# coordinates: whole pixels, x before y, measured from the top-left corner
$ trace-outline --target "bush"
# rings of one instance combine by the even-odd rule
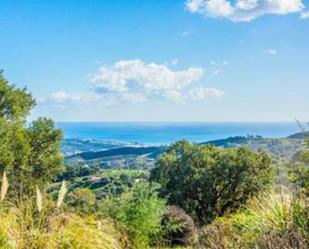
[[[233,215],[229,217],[220,218],[211,224],[205,227],[200,237],[200,242],[207,248],[218,249],[235,248],[246,249],[257,248],[274,249],[278,247],[271,247],[271,245],[280,245],[285,243],[285,247],[280,248],[294,248],[291,246],[300,245],[296,248],[302,249],[304,245],[309,246],[308,228],[308,219],[309,221],[308,211],[304,203],[295,201],[288,195],[280,195],[273,193],[264,193],[252,199],[244,211]]]
[[[256,248],[261,249],[308,249],[308,245],[302,233],[294,228],[290,228],[290,229],[285,230],[282,234],[274,232],[270,232],[266,234],[262,235],[262,236],[257,243],[257,244]]]
[[[85,188],[79,188],[81,189],[76,189],[68,194],[66,198],[66,202],[69,206],[74,208],[77,212],[85,214],[88,214],[94,211],[95,206],[96,202],[96,197],[94,193],[89,189]]]
[[[198,239],[198,243],[201,248],[214,249],[230,249],[232,248],[242,249],[246,248],[242,246],[242,239],[240,234],[236,232],[231,223],[228,219],[223,218],[219,218],[215,220],[210,224],[204,227],[199,230]]]
[[[133,244],[133,248],[139,248],[144,249],[160,240],[161,230],[160,224],[161,216],[165,206],[164,201],[158,198],[156,193],[146,184],[142,184],[134,187],[133,190],[118,197],[111,197],[111,198],[102,200],[99,204],[98,215],[105,217],[109,217],[117,221],[126,229]]]
[[[172,246],[179,245],[184,246],[188,246],[193,245],[196,241],[196,231],[194,223],[191,217],[188,215],[181,209],[175,206],[170,206],[166,208],[166,209],[162,217],[162,221],[161,222],[163,237],[167,244],[167,245]]]
[[[306,144],[307,144],[306,148],[302,150],[301,150],[294,155],[292,162],[290,166],[291,170],[290,171],[290,177],[291,181],[295,184],[297,191],[298,194],[303,195],[309,197],[309,139]]]

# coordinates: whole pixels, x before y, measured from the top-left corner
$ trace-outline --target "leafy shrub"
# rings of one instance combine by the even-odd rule
[[[81,189],[76,189],[68,194],[66,198],[66,203],[75,210],[80,213],[88,214],[94,211],[96,201],[96,197],[94,193],[89,189],[85,188],[79,188]]]
[[[301,150],[294,155],[292,162],[290,166],[291,170],[290,171],[290,176],[291,180],[295,185],[297,189],[298,194],[303,194],[308,197],[309,195],[309,139],[306,144],[308,146],[302,150]]]
[[[139,248],[143,249],[160,240],[161,228],[160,226],[161,216],[165,206],[164,201],[158,198],[156,193],[146,184],[135,185],[132,191],[121,195],[120,197],[113,197],[102,200],[99,204],[98,214],[104,217],[109,217],[119,222],[126,229],[133,244],[133,248]]]
[[[192,218],[188,215],[181,209],[175,206],[170,206],[166,208],[166,209],[162,217],[162,221],[161,221],[163,237],[167,244],[171,246],[180,245],[185,246],[189,246],[194,244],[196,239],[196,229]]]

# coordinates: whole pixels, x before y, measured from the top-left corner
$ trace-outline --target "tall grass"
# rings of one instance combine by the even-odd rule
[[[0,201],[1,203],[4,199],[6,195],[8,188],[8,181],[6,175],[6,173],[4,172],[2,177],[1,186],[0,197]]]
[[[43,202],[43,198],[40,190],[37,185],[36,187],[36,205],[39,212],[41,212],[43,207],[43,203],[41,202]]]
[[[46,216],[41,219],[39,219],[33,215],[36,212],[33,210],[25,212],[20,206],[19,208],[11,208],[6,212],[0,212],[0,248],[12,249],[21,248],[53,249],[60,248],[100,249],[118,249],[123,248],[120,241],[121,236],[120,233],[115,230],[111,222],[105,220],[101,221],[103,225],[99,229],[96,224],[96,220],[92,217],[81,217],[72,213],[63,213],[55,215]]]
[[[221,249],[229,248],[250,249],[274,249],[278,248],[282,249],[279,245],[284,245],[284,249],[296,249],[309,248],[308,225],[309,216],[308,215],[308,208],[303,200],[295,199],[289,192],[277,194],[273,192],[266,192],[250,200],[245,209],[229,217],[220,218],[205,228],[202,233],[202,243],[206,248]]]
[[[64,198],[66,194],[67,190],[65,181],[63,181],[58,195],[57,203],[56,205],[58,209],[62,204],[64,200]]]
[[[36,196],[22,201],[10,201],[4,198],[8,188],[8,182],[4,174],[1,185],[1,193],[2,201],[0,205],[0,248],[11,249],[56,249],[60,248],[93,249],[119,249],[124,248],[123,238],[126,237],[122,233],[116,230],[114,225],[111,221],[106,219],[97,221],[93,216],[82,217],[76,214],[62,211],[57,209],[62,205],[66,191],[65,183],[62,184],[56,205],[51,203],[47,198],[43,203],[43,196],[38,188],[36,188]]]

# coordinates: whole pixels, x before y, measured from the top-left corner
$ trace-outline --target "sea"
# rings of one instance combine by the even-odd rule
[[[135,143],[149,145],[166,145],[176,141],[185,139],[192,142],[203,142],[236,136],[259,135],[259,136],[276,138],[281,137],[285,137],[300,131],[296,123],[292,122],[244,122],[158,122],[75,122],[60,122],[55,125],[63,130],[65,138],[93,139],[126,143]]]

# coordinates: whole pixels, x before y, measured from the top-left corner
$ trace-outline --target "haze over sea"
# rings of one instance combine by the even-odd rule
[[[226,138],[233,136],[259,135],[265,137],[284,137],[300,131],[296,124],[293,122],[278,122],[274,123],[258,122],[252,122],[214,123],[216,122],[207,123],[195,122],[197,123],[173,122],[155,122],[151,123],[135,122],[58,122],[56,126],[63,130],[65,138],[75,138],[92,139],[107,140],[132,143],[133,142],[143,144],[167,144],[184,139],[194,142],[201,142]]]

